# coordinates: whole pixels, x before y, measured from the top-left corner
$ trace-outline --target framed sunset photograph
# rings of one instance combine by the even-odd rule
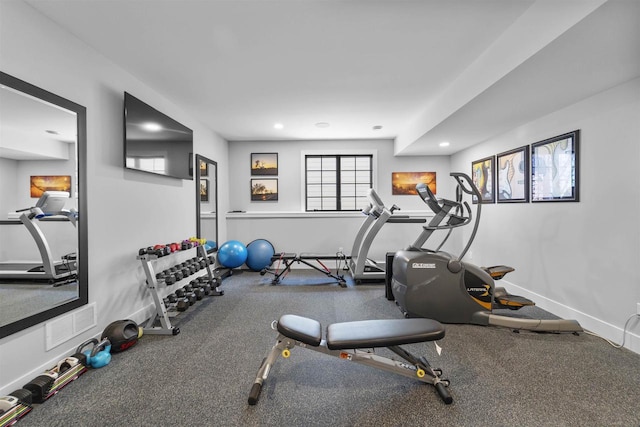
[[[40,198],[45,191],[62,191],[67,192],[71,195],[71,176],[67,175],[63,175],[61,176],[30,176],[30,197],[35,198]]]
[[[278,175],[278,153],[251,153],[251,175]]]
[[[417,195],[416,186],[419,182],[428,185],[433,194],[436,194],[436,172],[392,172],[392,195]]]
[[[251,201],[278,201],[278,179],[251,179]]]

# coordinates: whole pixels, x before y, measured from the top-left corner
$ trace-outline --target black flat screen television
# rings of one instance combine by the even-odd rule
[[[171,118],[126,92],[124,96],[124,160],[126,168],[180,179],[193,180],[193,131]]]

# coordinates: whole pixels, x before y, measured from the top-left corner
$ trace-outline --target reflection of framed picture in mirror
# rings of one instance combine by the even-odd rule
[[[200,175],[201,177],[205,177],[208,176],[208,163],[205,162],[201,160],[199,162]]]
[[[498,154],[496,164],[497,164],[496,175],[497,193],[496,198],[498,203],[525,203],[529,201],[529,146],[524,146],[519,148]]]
[[[578,130],[535,143],[531,145],[531,202],[564,201],[579,202],[579,163],[578,159],[579,131]]]
[[[251,179],[251,201],[278,201],[278,179]]]
[[[251,153],[251,175],[278,175],[278,153]]]
[[[203,202],[208,202],[209,200],[209,180],[207,179],[200,179],[200,201]]]
[[[472,175],[471,177],[473,182],[478,189],[481,195],[481,203],[494,203],[494,156],[489,157],[472,162]],[[473,203],[479,203],[475,194],[472,198]]]
[[[45,191],[61,191],[68,192],[72,197],[71,186],[71,176],[65,175],[61,175],[57,176],[30,176],[30,197],[35,198],[40,198]]]

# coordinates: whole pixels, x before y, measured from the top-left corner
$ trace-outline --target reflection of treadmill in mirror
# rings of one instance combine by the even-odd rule
[[[9,280],[38,282],[47,281],[55,286],[71,282],[76,279],[77,267],[76,254],[72,253],[62,256],[60,260],[54,262],[49,245],[38,223],[40,221],[69,221],[76,228],[77,213],[74,209],[68,210],[64,208],[64,204],[69,198],[69,193],[60,191],[45,191],[34,207],[16,211],[21,213],[19,220],[26,227],[36,243],[42,259],[42,263],[28,262],[0,263],[0,279],[4,281]]]

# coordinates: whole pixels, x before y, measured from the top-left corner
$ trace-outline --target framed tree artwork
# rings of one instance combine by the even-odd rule
[[[278,178],[274,179],[251,179],[251,201],[278,201]]]
[[[209,200],[209,180],[205,178],[201,178],[200,181],[200,201],[203,202],[208,202]]]
[[[251,175],[278,175],[278,153],[251,153]]]

